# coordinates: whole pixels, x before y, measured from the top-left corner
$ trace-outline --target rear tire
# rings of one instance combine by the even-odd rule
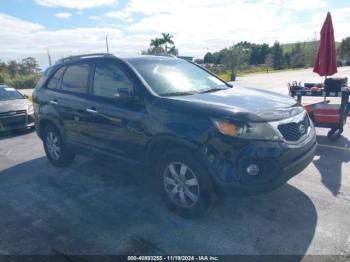
[[[52,125],[48,125],[44,130],[43,135],[43,142],[46,155],[50,162],[54,165],[60,167],[62,167],[70,165],[73,161],[75,157],[75,153],[68,149],[65,145],[60,134],[57,129],[53,126]]]
[[[208,173],[190,151],[183,149],[176,149],[167,153],[161,161],[158,170],[158,177],[160,189],[164,200],[170,209],[177,214],[185,218],[199,218],[207,212],[211,206],[214,193],[213,186]]]

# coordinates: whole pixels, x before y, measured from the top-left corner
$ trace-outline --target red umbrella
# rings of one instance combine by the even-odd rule
[[[328,12],[327,16],[322,28],[321,33],[320,47],[319,48],[313,71],[321,76],[330,76],[337,73],[336,56],[336,48],[334,36],[334,32],[331,14]]]

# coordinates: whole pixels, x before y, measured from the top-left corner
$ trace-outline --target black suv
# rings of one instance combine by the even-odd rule
[[[214,192],[266,192],[286,183],[291,177],[299,173],[312,161],[317,145],[314,127],[305,110],[292,98],[267,91],[250,88],[233,87],[196,64],[175,57],[157,56],[142,56],[122,59],[109,54],[93,54],[66,58],[47,69],[37,85],[33,94],[37,133],[43,142],[47,157],[55,166],[66,166],[72,162],[76,153],[92,156],[106,156],[121,159],[133,164],[141,164],[150,167],[151,173],[158,183],[165,200],[171,208],[184,216],[197,216],[207,210],[212,201]]]

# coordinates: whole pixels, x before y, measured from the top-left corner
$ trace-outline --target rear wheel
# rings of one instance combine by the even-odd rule
[[[196,218],[200,217],[206,213],[211,205],[213,194],[213,189],[209,175],[205,169],[200,164],[197,159],[194,158],[191,153],[186,150],[175,150],[168,153],[161,162],[159,170],[159,175],[161,183],[161,189],[163,193],[163,197],[170,209],[179,215],[186,218]]]
[[[66,147],[59,133],[55,127],[51,125],[50,125],[45,128],[43,135],[43,140],[45,152],[47,157],[50,161],[50,162],[56,166],[67,166],[73,162],[75,156],[74,152],[73,152]]]

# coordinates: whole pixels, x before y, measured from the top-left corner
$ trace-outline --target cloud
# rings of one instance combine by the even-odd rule
[[[92,20],[99,20],[102,18],[98,16],[89,16],[89,19]]]
[[[79,9],[79,10],[91,8],[111,5],[115,5],[116,4],[116,0],[33,0],[38,4],[43,6],[52,7],[61,7],[73,9]]]
[[[132,15],[131,17],[131,13],[124,11],[111,11],[113,12],[109,12],[104,15],[105,16],[111,18],[115,18],[128,22],[132,22],[133,20]]]
[[[18,34],[25,33],[29,31],[34,33],[40,30],[43,30],[45,27],[39,24],[26,21],[24,21],[15,17],[7,15],[7,14],[0,13],[0,25],[1,23],[0,32],[3,33],[8,33],[17,32]],[[6,39],[2,39],[2,41],[0,41],[0,43],[5,40]]]
[[[110,47],[112,52],[118,51],[122,51],[126,54],[136,54],[141,47],[141,43],[136,47],[136,42],[131,44],[124,41],[129,38],[124,38],[123,32],[119,29],[115,27],[85,27],[70,29],[54,30],[50,30],[40,25],[21,20],[11,16],[0,14],[0,40],[0,56],[2,60],[10,60],[14,59],[19,60],[25,57],[32,56],[38,59],[42,69],[48,65],[46,50],[49,48],[53,61],[66,56],[84,53],[88,53],[105,52],[105,37],[108,36]],[[126,52],[123,50],[129,50]]]
[[[82,15],[84,13],[82,12],[84,11],[81,10],[77,11],[77,13],[78,15]]]
[[[62,19],[67,19],[71,17],[73,15],[71,13],[61,12],[58,13],[57,12],[55,16]]]
[[[327,0],[315,0],[311,1],[301,0],[261,0],[257,1],[241,0],[200,0],[182,1],[164,0],[160,1],[154,0],[131,0],[122,11],[141,17],[126,29],[133,33],[150,32],[157,34],[164,32],[173,33],[175,42],[181,54],[188,55],[202,56],[207,51],[215,51],[241,41],[248,41],[260,43],[265,42],[272,44],[276,39],[282,43],[313,40],[316,32],[320,30],[324,17],[315,24],[312,20],[312,14],[326,8]],[[308,10],[307,14],[301,11]]]
[[[315,10],[325,8],[327,7],[327,1],[325,0],[314,0],[310,1],[302,0],[286,0],[285,3],[284,7],[287,9],[296,10]]]
[[[346,37],[349,37],[350,19],[350,6],[348,7],[338,8],[331,10],[335,36],[336,40],[340,41],[342,39]],[[327,13],[328,12],[319,12],[312,16],[312,23],[316,28],[317,26],[317,34],[321,29],[321,27],[326,17]]]
[[[129,0],[125,7],[119,10],[107,13],[102,16],[91,15],[88,19],[95,20],[101,19],[97,24],[101,27],[80,27],[71,29],[51,30],[42,25],[26,21],[4,14],[0,14],[0,58],[5,59],[21,58],[31,55],[39,59],[40,63],[44,68],[47,64],[46,49],[49,48],[53,59],[74,54],[105,51],[105,38],[107,34],[111,51],[121,56],[128,55],[134,55],[148,48],[151,38],[159,37],[161,32],[168,32],[174,35],[175,44],[179,48],[180,54],[201,57],[208,51],[217,51],[240,41],[249,41],[259,43],[266,42],[270,44],[277,40],[283,43],[312,40],[318,35],[326,15],[326,9],[322,6],[323,0],[305,1],[317,3],[312,11],[308,3],[302,3],[298,12],[288,1],[293,1],[294,5],[299,4],[294,0],[193,0],[189,1],[181,0],[177,1],[171,0]],[[332,9],[336,40],[339,41],[343,38],[349,36],[347,32],[350,27],[350,5],[347,7]],[[39,0],[44,2],[66,3],[77,6],[78,1],[59,1]],[[81,6],[75,9],[71,13],[81,10]],[[125,20],[128,24],[119,22]],[[107,2],[104,0],[96,2]]]

